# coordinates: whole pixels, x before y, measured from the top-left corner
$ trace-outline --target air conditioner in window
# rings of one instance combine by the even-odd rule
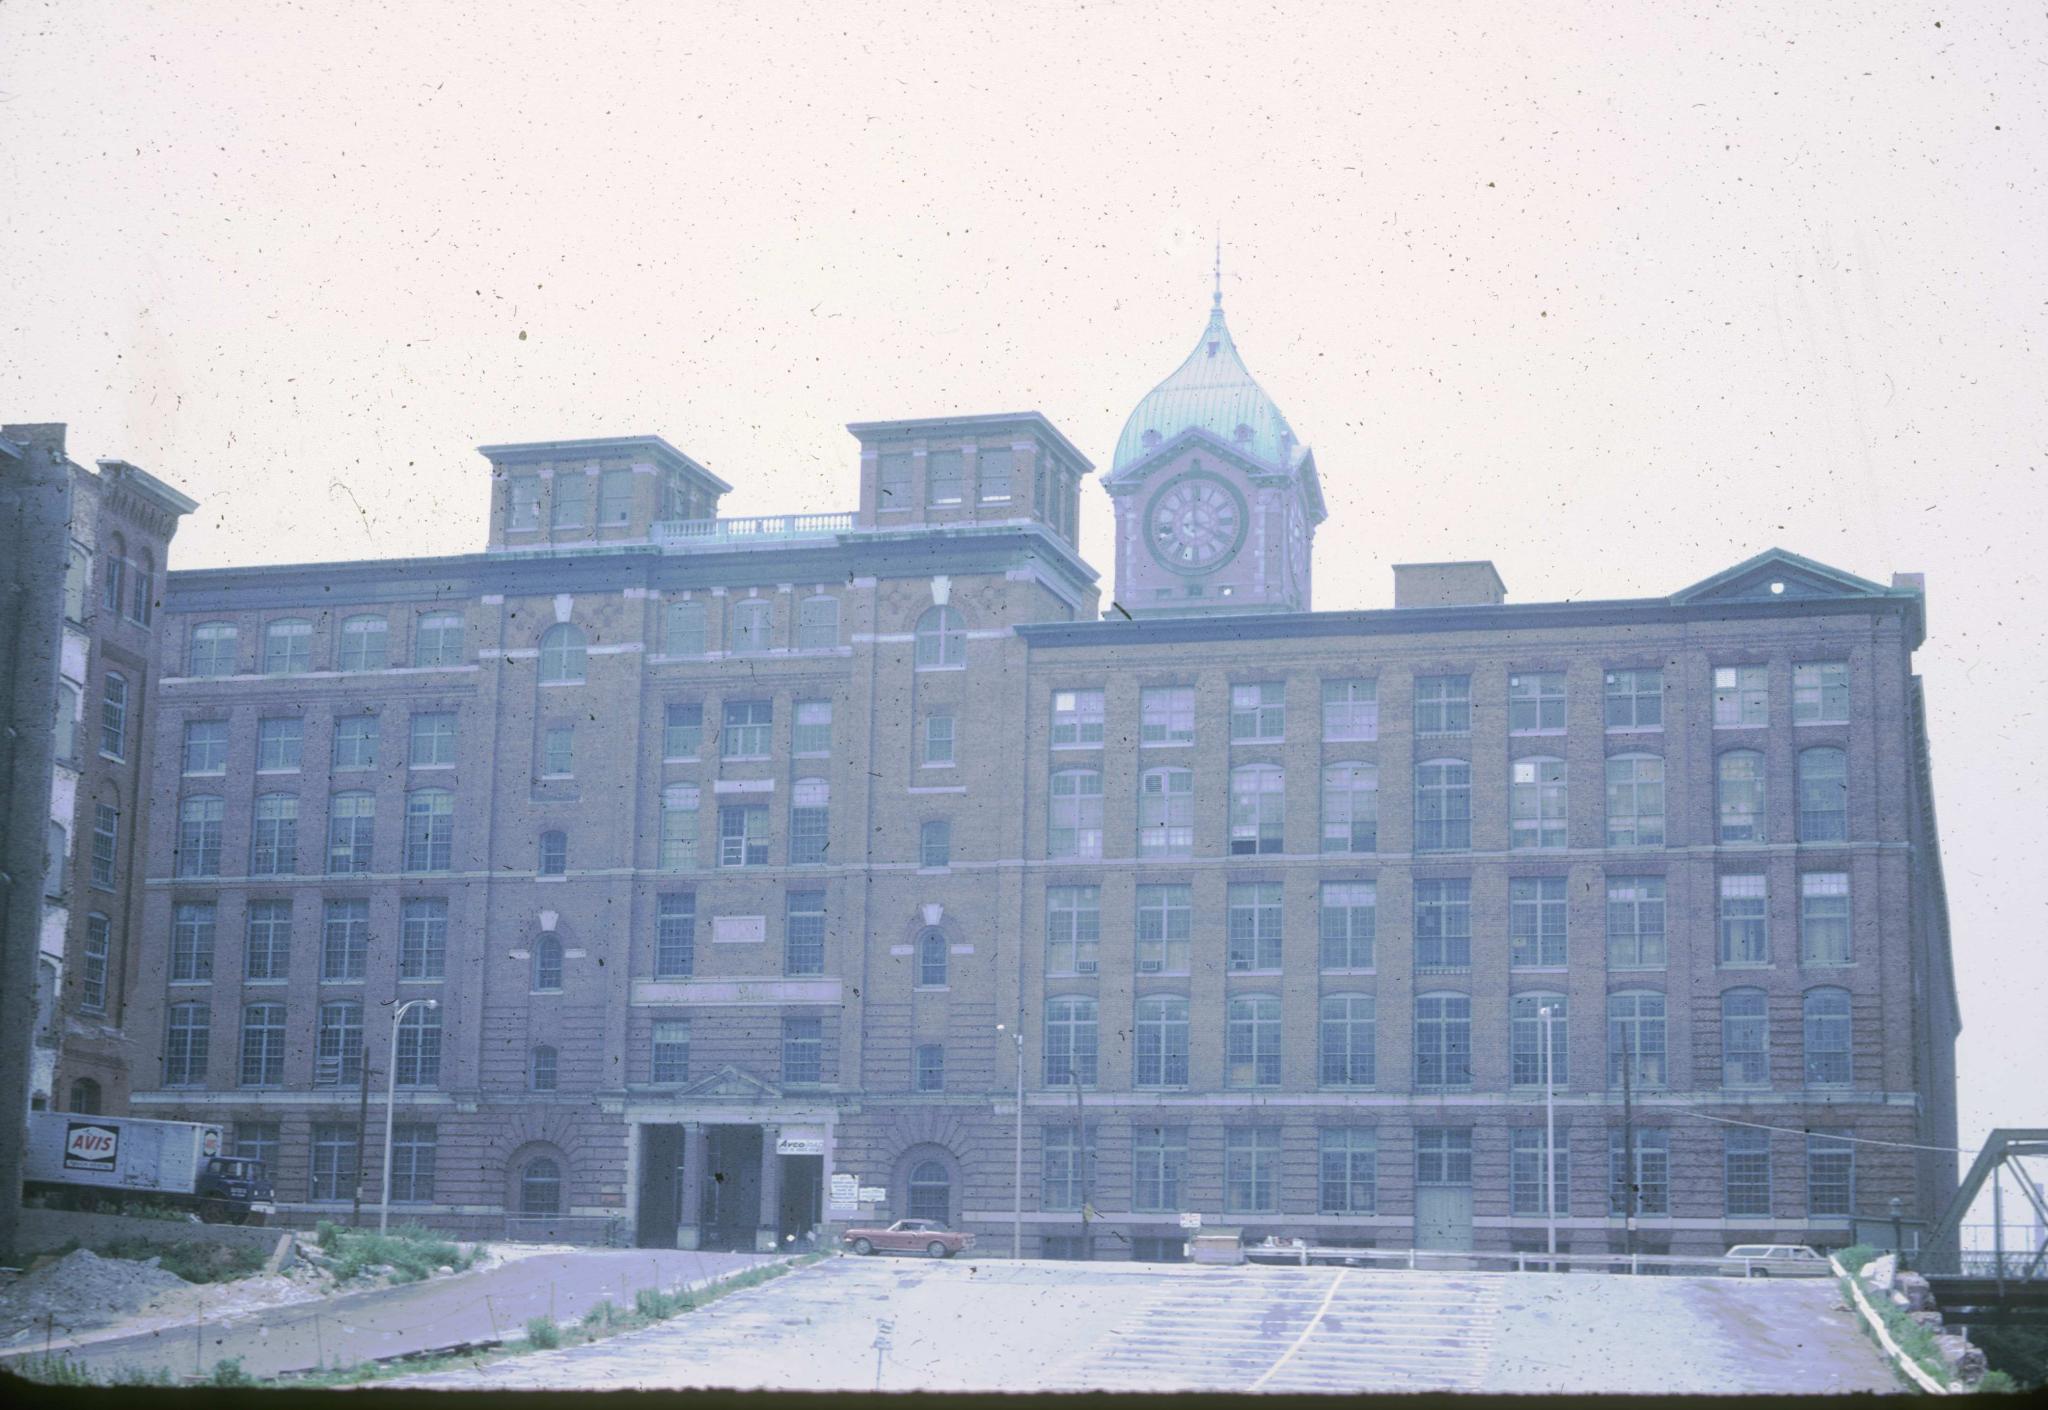
[[[1139,961],[1137,968],[1139,973],[1154,973],[1163,972],[1164,968],[1163,961]]]
[[[1082,960],[1077,963],[1076,974],[1095,974],[1099,972],[1099,962],[1092,960]]]

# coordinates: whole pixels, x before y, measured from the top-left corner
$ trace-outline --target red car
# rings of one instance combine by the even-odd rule
[[[922,1253],[934,1259],[946,1258],[972,1248],[976,1239],[973,1234],[948,1230],[938,1221],[906,1217],[887,1227],[850,1227],[842,1236],[842,1244],[856,1254],[865,1256],[878,1252]]]

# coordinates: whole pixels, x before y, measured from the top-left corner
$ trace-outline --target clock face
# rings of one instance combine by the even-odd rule
[[[1247,519],[1244,502],[1236,490],[1223,481],[1207,474],[1189,474],[1172,481],[1154,496],[1146,512],[1146,537],[1154,557],[1167,568],[1184,573],[1205,572],[1228,560],[1236,552],[1244,536]]]

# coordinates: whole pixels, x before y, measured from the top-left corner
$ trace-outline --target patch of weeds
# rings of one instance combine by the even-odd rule
[[[542,1316],[529,1319],[526,1325],[528,1347],[536,1349],[553,1349],[559,1347],[562,1341],[562,1330],[552,1318]]]
[[[424,1280],[443,1266],[462,1272],[483,1255],[481,1244],[465,1252],[438,1233],[416,1224],[400,1225],[385,1235],[348,1228],[323,1220],[315,1228],[315,1240],[339,1280],[348,1281],[361,1276],[371,1268],[389,1268],[394,1283]]]
[[[1985,1373],[1976,1388],[1976,1393],[2015,1394],[2020,1392],[2022,1386],[2009,1374],[2001,1370],[1992,1370]]]
[[[125,1239],[108,1243],[99,1251],[106,1257],[136,1261],[157,1260],[158,1266],[188,1282],[197,1284],[227,1282],[253,1275],[262,1269],[267,1255],[260,1249],[202,1242],[168,1242],[145,1239]]]
[[[244,1371],[242,1357],[231,1357],[217,1360],[204,1384],[217,1387],[245,1387],[257,1384],[257,1378]]]
[[[64,1386],[97,1386],[100,1382],[90,1369],[64,1355],[44,1355],[24,1359],[14,1365],[13,1370],[26,1379],[40,1384]]]
[[[1855,1300],[1847,1284],[1853,1283],[1863,1294],[1900,1350],[1940,1385],[1949,1385],[1951,1372],[1935,1341],[1933,1332],[1912,1319],[1885,1294],[1877,1292],[1865,1283],[1858,1270],[1879,1254],[1868,1245],[1857,1245],[1837,1252],[1837,1259],[1845,1269],[1842,1291],[1844,1303],[1854,1310]],[[1868,1331],[1868,1326],[1859,1315],[1856,1320]]]
[[[608,1329],[619,1319],[620,1311],[609,1299],[605,1299],[585,1313],[579,1324],[585,1329]]]
[[[142,1387],[169,1386],[175,1383],[169,1370],[164,1367],[141,1367],[132,1365],[123,1367],[110,1378],[109,1384],[118,1387]]]
[[[648,1321],[663,1320],[681,1311],[689,1299],[687,1294],[666,1292],[658,1288],[640,1289],[635,1295],[635,1313],[641,1318]]]

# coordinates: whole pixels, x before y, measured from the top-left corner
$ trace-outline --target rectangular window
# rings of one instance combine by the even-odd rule
[[[168,1087],[196,1087],[205,1085],[210,1042],[210,1014],[207,1004],[200,1002],[171,1004],[168,1014],[164,1072],[164,1084]]]
[[[369,902],[365,899],[328,899],[324,908],[321,978],[323,982],[355,982],[365,979],[369,932]]]
[[[296,872],[298,853],[298,799],[295,794],[260,794],[255,801],[252,820],[250,874],[255,876],[282,875]]]
[[[514,475],[509,479],[509,500],[508,531],[533,530],[539,528],[540,492],[540,478],[534,475]]]
[[[339,669],[346,672],[374,671],[386,669],[389,662],[389,624],[386,618],[371,616],[359,616],[346,619],[341,625],[340,636]]]
[[[1565,676],[1560,672],[1510,674],[1508,684],[1509,730],[1511,734],[1542,734],[1563,733],[1566,727]]]
[[[787,894],[785,920],[785,975],[821,975],[825,973],[826,933],[825,893],[821,891],[794,891]]]
[[[1634,754],[1608,757],[1606,764],[1607,845],[1611,847],[1662,846],[1665,840],[1664,760],[1652,755]]]
[[[1509,925],[1512,968],[1563,967],[1566,963],[1567,906],[1565,878],[1561,877],[1511,878],[1509,889],[1510,908]]]
[[[246,1006],[243,1012],[239,1082],[244,1087],[279,1086],[283,1080],[285,1048],[285,1005],[281,1003],[257,1003]]]
[[[1636,1129],[1634,1133],[1635,1148],[1633,1162],[1626,1158],[1622,1131],[1610,1131],[1610,1212],[1618,1216],[1641,1215],[1666,1216],[1670,1215],[1670,1165],[1669,1132],[1661,1129]]]
[[[694,942],[696,917],[693,892],[663,893],[657,899],[656,943],[653,976],[658,979],[689,977],[694,971]]]
[[[378,735],[378,719],[374,716],[352,716],[337,720],[335,727],[334,760],[333,767],[337,770],[366,769],[375,766]]]
[[[1190,1036],[1187,998],[1176,994],[1152,994],[1139,998],[1135,1005],[1135,1040],[1133,1084],[1141,1088],[1186,1087],[1189,1079]]]
[[[1377,738],[1378,712],[1376,681],[1371,679],[1337,679],[1322,681],[1323,736],[1326,742],[1353,741],[1371,741]]]
[[[1512,1215],[1547,1217],[1551,1210],[1551,1191],[1554,1185],[1559,1213],[1569,1213],[1569,1142],[1565,1133],[1561,1133],[1548,1172],[1545,1167],[1546,1128],[1513,1129],[1511,1136],[1510,1190]]]
[[[315,1086],[345,1085],[361,1082],[363,1046],[362,1008],[357,1000],[326,1002],[320,1005],[316,1043]]]
[[[236,1157],[258,1162],[263,1166],[266,1175],[275,1180],[281,1145],[281,1123],[274,1121],[238,1121],[234,1125],[233,1153]]]
[[[464,623],[462,615],[457,612],[432,612],[420,615],[416,621],[414,646],[414,666],[424,668],[453,667],[463,665]]]
[[[722,805],[718,810],[719,846],[719,867],[726,868],[765,866],[768,862],[768,808],[758,805]]]
[[[456,761],[456,715],[452,712],[432,712],[412,715],[409,763],[412,768],[444,767],[454,765]]]
[[[553,476],[552,527],[558,529],[583,527],[588,519],[590,488],[589,475],[578,471]]]
[[[664,652],[671,656],[698,656],[708,653],[707,611],[703,601],[694,599],[679,599],[668,602],[665,609],[664,632]]]
[[[172,983],[208,982],[212,979],[215,942],[216,909],[212,902],[179,902],[174,908],[170,979]]]
[[[1056,886],[1047,889],[1047,973],[1058,975],[1097,973],[1099,962],[1100,920],[1100,888],[1092,886]]]
[[[1769,962],[1767,926],[1768,903],[1765,876],[1758,874],[1723,875],[1719,879],[1719,962],[1723,965],[1763,965]]]
[[[1374,882],[1328,882],[1321,886],[1320,927],[1321,968],[1325,970],[1372,970],[1375,966],[1376,914],[1376,887]]]
[[[1416,1171],[1415,1181],[1418,1186],[1437,1187],[1469,1187],[1472,1183],[1472,1132],[1470,1128],[1422,1127],[1415,1131]]]
[[[633,472],[629,469],[608,469],[601,472],[599,483],[598,522],[603,527],[624,527],[630,523],[633,497]]]
[[[815,1017],[784,1018],[781,1079],[785,1085],[814,1085],[823,1082],[823,1020]]]
[[[1510,998],[1510,1084],[1520,1087],[1542,1087],[1546,1082],[1558,1089],[1569,1085],[1567,999],[1564,994],[1518,993]],[[1550,1045],[1547,1073],[1545,1066],[1544,1035],[1546,1028],[1544,1010],[1549,1010],[1548,1026]]]
[[[398,1022],[394,1072],[397,1087],[428,1088],[438,1084],[443,1026],[441,1010],[422,1005],[406,1012]]]
[[[178,839],[176,854],[176,873],[182,877],[217,877],[220,872],[224,803],[218,796],[195,796],[184,799],[180,806]]]
[[[1807,965],[1846,965],[1852,960],[1849,875],[1841,872],[1809,872],[1801,875],[1801,906],[1800,921],[1801,963]]]
[[[1145,687],[1140,691],[1140,744],[1145,745],[1193,744],[1195,719],[1194,690],[1189,686]]]
[[[831,596],[819,595],[807,598],[800,602],[797,614],[796,649],[803,651],[835,650],[839,645],[839,603]]]
[[[1080,747],[1101,746],[1104,735],[1104,692],[1098,688],[1077,690],[1058,690],[1053,693],[1051,743],[1053,747]]]
[[[1807,1145],[1807,1171],[1808,1213],[1810,1217],[1854,1215],[1854,1144],[1848,1140],[1831,1136],[1809,1135]]]
[[[393,1126],[391,1153],[391,1199],[393,1203],[430,1203],[435,1198],[436,1128],[431,1123],[401,1123]]]
[[[669,784],[662,789],[659,842],[659,868],[665,871],[689,870],[695,867],[699,826],[700,788],[694,784]]]
[[[1278,1183],[1281,1141],[1279,1127],[1226,1127],[1225,1136],[1225,1173],[1224,1206],[1226,1214],[1269,1214],[1278,1212]]]
[[[924,767],[949,767],[955,764],[956,734],[956,719],[951,711],[935,710],[925,718]]]
[[[1849,719],[1849,687],[1847,662],[1796,663],[1793,669],[1793,719],[1795,723],[1847,723]]]
[[[1418,676],[1415,680],[1415,732],[1419,735],[1452,734],[1469,734],[1471,725],[1470,678],[1466,675]]]
[[[95,803],[90,858],[90,885],[110,890],[116,885],[118,861],[118,810],[106,804]]]
[[[1418,1088],[1429,1090],[1468,1089],[1472,1086],[1471,1054],[1471,1002],[1469,996],[1460,994],[1420,995],[1415,1002],[1415,1083]]]
[[[1069,1123],[1041,1127],[1042,1171],[1040,1209],[1052,1211],[1078,1211],[1094,1194],[1092,1177],[1096,1163],[1098,1130],[1094,1123],[1087,1123],[1084,1131]]]
[[[1047,841],[1047,856],[1058,858],[1099,858],[1102,854],[1103,803],[1101,771],[1093,769],[1067,769],[1054,773],[1051,779]]]
[[[961,503],[963,491],[963,454],[959,450],[930,452],[926,458],[927,502],[930,506],[953,506]]]
[[[906,510],[914,507],[912,496],[912,456],[908,453],[883,453],[878,458],[878,510]]]
[[[1660,668],[1610,670],[1605,673],[1605,722],[1607,730],[1645,730],[1662,728],[1662,672]]]
[[[1231,690],[1230,738],[1233,743],[1282,741],[1285,736],[1285,685],[1279,681],[1234,685]]]
[[[690,1024],[687,1020],[662,1020],[654,1023],[652,1030],[651,1079],[656,1084],[679,1084],[689,1080]]]
[[[913,1070],[914,1090],[923,1093],[935,1093],[944,1091],[944,1047],[940,1044],[924,1044],[915,1047]]]
[[[307,673],[311,668],[312,623],[302,619],[285,619],[271,622],[265,626],[263,670],[266,674],[281,675]]]
[[[1191,856],[1193,848],[1194,825],[1193,771],[1185,768],[1148,769],[1141,775],[1138,805],[1138,842],[1140,855],[1150,857]]]
[[[1418,879],[1414,884],[1416,967],[1426,971],[1467,971],[1471,964],[1471,927],[1470,882],[1468,878]]]
[[[118,673],[108,672],[103,683],[101,753],[116,760],[124,760],[126,755],[126,727],[128,712],[128,689],[126,679]]]
[[[1615,993],[1608,997],[1608,1088],[1613,1091],[1629,1085],[1638,1092],[1665,1088],[1668,1076],[1668,1058],[1665,996],[1659,992]]]
[[[669,702],[665,708],[663,745],[665,760],[693,760],[698,757],[701,746],[703,711],[701,703]]]
[[[447,900],[438,898],[418,898],[405,900],[402,906],[399,957],[399,979],[420,981],[437,980],[444,978],[448,919]]]
[[[347,1201],[358,1191],[358,1152],[353,1125],[319,1124],[312,1127],[310,1160],[309,1199],[315,1201]]]
[[[1282,963],[1282,887],[1276,883],[1233,883],[1227,887],[1227,966],[1230,971],[1279,970]]]
[[[303,720],[298,717],[281,717],[258,720],[257,767],[260,772],[288,772],[300,769],[303,746]]]
[[[259,900],[249,902],[246,923],[245,952],[245,978],[254,981],[281,980],[288,976],[290,939],[291,905],[290,900]]]
[[[1764,666],[1718,667],[1713,670],[1713,697],[1714,727],[1719,728],[1762,728],[1768,724],[1768,672]]]
[[[1184,1127],[1139,1127],[1133,1130],[1133,1208],[1136,1213],[1178,1213],[1183,1207],[1187,1160],[1187,1134]]]
[[[573,753],[574,731],[572,725],[558,724],[545,727],[542,738],[541,772],[543,776],[565,777],[573,775]]]
[[[1616,877],[1608,880],[1606,918],[1609,969],[1662,968],[1666,962],[1665,881],[1660,877]]]
[[[1510,762],[1509,814],[1511,847],[1518,849],[1560,848],[1567,845],[1567,780],[1565,760],[1554,758],[1523,758]]]
[[[228,722],[224,720],[200,720],[187,722],[184,731],[183,773],[187,775],[216,775],[225,773],[228,742]]]
[[[950,824],[946,819],[924,821],[920,827],[919,854],[919,866],[925,869],[942,869],[950,866]]]
[[[984,447],[977,451],[977,475],[979,483],[979,499],[984,503],[1008,501],[1011,496],[1013,453],[1009,448]]]
[[[1136,933],[1135,960],[1137,972],[1149,974],[1184,974],[1189,972],[1192,916],[1192,886],[1181,885],[1139,885],[1136,890]]]
[[[1416,851],[1442,851],[1465,850],[1471,846],[1471,803],[1470,764],[1461,760],[1447,759],[1421,762],[1415,767],[1414,844]]]
[[[1727,1217],[1759,1216],[1768,1218],[1772,1214],[1770,1155],[1770,1133],[1762,1130],[1730,1129],[1724,1135],[1724,1212]]]
[[[421,789],[409,794],[406,801],[404,848],[404,869],[411,872],[444,872],[452,869],[452,832],[454,805],[453,793],[439,789]]]
[[[832,705],[828,700],[796,701],[792,737],[792,750],[795,755],[815,757],[829,756],[831,749],[832,721]]]
[[[770,755],[773,702],[762,700],[726,701],[723,712],[724,723],[720,754],[727,759],[745,759],[766,758]]]
[[[339,875],[367,873],[371,869],[374,822],[374,796],[366,792],[346,792],[333,795],[330,801],[327,872]]]
[[[1230,855],[1251,855],[1281,852],[1284,848],[1285,799],[1283,770],[1271,765],[1247,765],[1231,771],[1228,818]]]
[[[87,917],[79,1003],[82,1010],[95,1013],[104,1012],[107,1006],[107,986],[111,941],[111,924],[107,916],[95,913]]]
[[[1320,1133],[1320,1153],[1318,1191],[1318,1211],[1325,1214],[1371,1215],[1377,1213],[1377,1149],[1376,1132],[1369,1128],[1325,1128]]]

